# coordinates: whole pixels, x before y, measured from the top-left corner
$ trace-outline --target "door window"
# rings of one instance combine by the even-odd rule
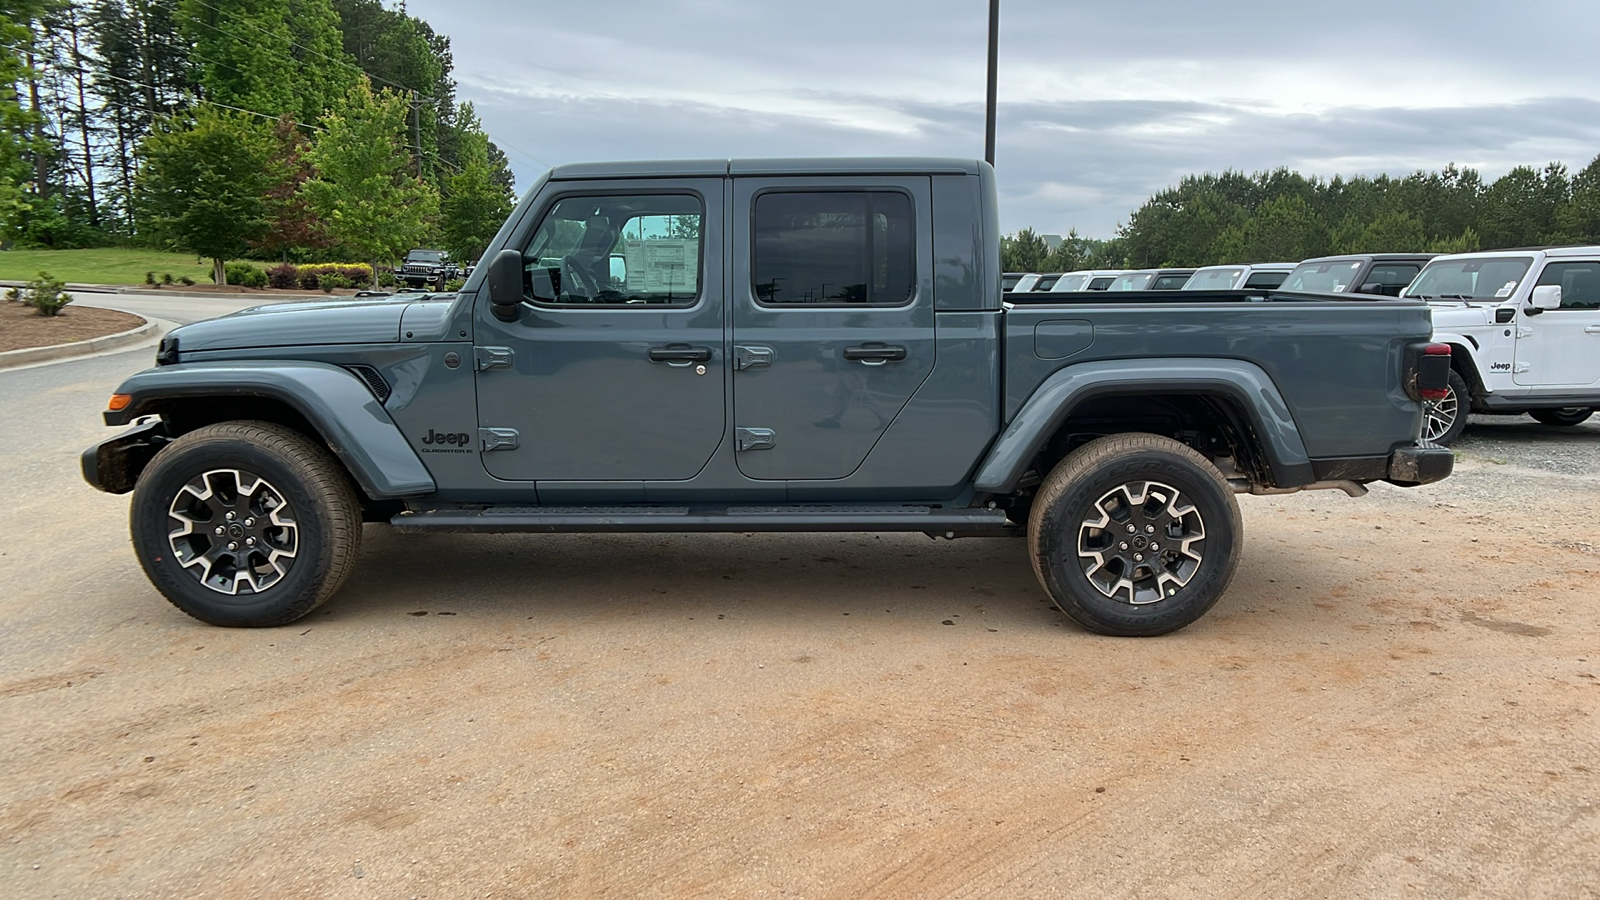
[[[1247,279],[1243,287],[1249,289],[1275,289],[1281,286],[1288,276],[1288,272],[1279,272],[1265,271],[1252,273]]]
[[[1558,285],[1562,288],[1561,309],[1600,309],[1600,262],[1594,261],[1551,263],[1545,267],[1538,280],[1537,285]]]
[[[916,281],[913,209],[908,195],[895,191],[814,192],[771,191],[757,196],[753,210],[752,289],[759,304],[770,306],[902,306],[914,299]]]
[[[524,253],[526,295],[537,304],[560,306],[693,306],[698,299],[703,260],[702,235],[703,204],[697,196],[683,194],[582,196],[562,198],[548,211]],[[544,276],[548,276],[549,292],[543,291]]]

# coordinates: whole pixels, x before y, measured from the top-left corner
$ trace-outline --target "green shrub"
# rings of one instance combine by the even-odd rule
[[[154,271],[147,271],[144,282],[147,285],[154,286],[158,284]]]
[[[33,307],[39,316],[57,316],[62,308],[72,302],[72,297],[64,291],[65,284],[46,273],[41,271],[37,279],[28,283],[21,292],[22,302]]]
[[[464,286],[465,278],[457,278],[446,282],[442,289],[444,292],[457,292]]]
[[[9,302],[20,302],[22,298],[19,287],[9,287],[5,293],[5,299]]]
[[[320,285],[322,290],[326,293],[336,290],[348,289],[353,286],[352,282],[347,278],[339,274],[325,274],[320,276]]]
[[[170,273],[163,273],[161,276],[161,284],[166,285],[172,285],[174,282],[174,276]]]
[[[180,283],[186,286],[192,286],[196,283],[193,278],[187,275],[184,275],[179,278]]]
[[[320,274],[309,267],[302,267],[297,271],[296,278],[297,283],[300,288],[306,290],[316,290],[319,286],[319,282]]]
[[[376,280],[378,285],[383,288],[390,289],[394,288],[398,282],[393,269],[380,269],[377,273]]]
[[[226,278],[229,284],[255,288],[267,287],[268,278],[265,272],[251,264],[244,262],[228,262],[225,267]]]

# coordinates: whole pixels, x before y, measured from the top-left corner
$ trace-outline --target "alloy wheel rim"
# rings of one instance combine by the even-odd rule
[[[1197,507],[1173,486],[1159,482],[1145,481],[1122,484],[1101,496],[1092,506],[1078,527],[1077,555],[1085,578],[1104,597],[1135,606],[1143,606],[1172,597],[1190,582],[1204,561],[1205,523]]]
[[[259,475],[238,469],[207,470],[178,489],[169,507],[169,547],[182,568],[208,590],[227,595],[259,593],[275,585],[287,575],[298,551],[298,527],[284,494]]]
[[[1423,436],[1425,440],[1435,441],[1447,434],[1454,425],[1459,411],[1458,397],[1454,389],[1450,388],[1442,399],[1424,404],[1424,421]]]

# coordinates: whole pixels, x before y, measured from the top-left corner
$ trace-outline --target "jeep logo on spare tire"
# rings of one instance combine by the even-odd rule
[[[423,438],[423,443],[432,445],[437,444],[456,446],[466,446],[470,440],[470,434],[465,432],[449,433],[443,433],[430,429],[427,436]]]

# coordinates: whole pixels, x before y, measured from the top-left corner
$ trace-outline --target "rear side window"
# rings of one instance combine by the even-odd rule
[[[1214,269],[1197,271],[1185,284],[1185,290],[1224,290],[1234,288],[1238,278],[1243,274],[1244,269]]]
[[[756,197],[753,216],[752,289],[759,303],[774,306],[837,305],[899,306],[912,301],[916,288],[914,221],[910,197],[897,191],[842,191],[834,192],[767,192]]]
[[[1378,293],[1397,297],[1405,287],[1410,284],[1420,270],[1420,265],[1410,264],[1376,264],[1366,278],[1366,284],[1378,284]]]
[[[1084,289],[1091,291],[1104,291],[1108,289],[1114,280],[1116,276],[1102,276],[1092,278]]]
[[[1600,262],[1594,261],[1549,263],[1538,279],[1537,285],[1559,285],[1562,289],[1561,309],[1600,309]]]
[[[1255,272],[1248,277],[1243,287],[1249,289],[1275,289],[1281,286],[1288,276],[1288,272]]]
[[[1155,291],[1176,290],[1181,289],[1191,276],[1187,274],[1177,274],[1175,275],[1160,275],[1151,283],[1148,289]]]

